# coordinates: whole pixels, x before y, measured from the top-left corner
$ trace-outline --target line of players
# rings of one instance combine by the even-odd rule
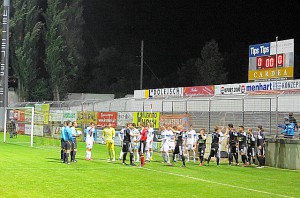
[[[80,131],[77,131],[76,129],[77,125],[76,121],[73,122],[69,121],[65,121],[60,129],[61,141],[61,159],[64,163],[69,164],[70,164],[69,157],[71,157],[71,162],[77,162],[76,158],[77,150],[77,140],[76,142],[77,137],[81,135]]]
[[[220,166],[221,148],[221,144],[226,137],[226,147],[228,150],[228,157],[229,165],[232,165],[234,159],[237,165],[239,165],[238,158],[238,154],[240,154],[242,159],[243,165],[247,166],[251,164],[251,160],[254,165],[257,156],[260,168],[264,167],[265,163],[265,139],[262,126],[258,126],[258,131],[256,137],[253,133],[252,129],[248,129],[246,133],[243,126],[239,126],[237,131],[234,129],[232,124],[228,124],[228,127],[224,130],[219,127],[215,127],[212,137],[211,148],[207,163],[209,165],[211,158],[216,156],[217,165]],[[201,129],[198,135],[191,125],[188,131],[184,130],[182,124],[175,127],[167,126],[160,126],[161,139],[161,154],[162,152],[163,163],[172,164],[170,154],[172,157],[172,162],[176,162],[176,157],[182,160],[182,167],[185,167],[185,157],[187,157],[187,161],[190,161],[190,153],[192,153],[194,162],[196,162],[196,150],[198,147],[198,154],[200,163],[199,166],[204,165],[204,157],[206,146],[206,139],[207,137],[205,129]],[[141,130],[136,129],[134,124],[129,123],[119,134],[119,137],[123,145],[121,150],[119,159],[123,159],[123,164],[125,164],[127,152],[130,152],[130,164],[134,165],[133,161],[138,162],[141,156],[141,165],[144,166],[144,153],[146,153],[146,161],[150,162],[152,159],[152,151],[154,132],[153,128],[149,122],[146,126],[141,125]]]

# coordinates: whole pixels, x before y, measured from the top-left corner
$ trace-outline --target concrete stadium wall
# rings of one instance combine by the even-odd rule
[[[267,139],[266,150],[266,165],[269,166],[278,168],[291,169],[300,170],[300,140],[298,139],[275,139],[269,138],[271,139]]]

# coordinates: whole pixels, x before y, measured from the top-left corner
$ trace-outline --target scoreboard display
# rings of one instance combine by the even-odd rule
[[[249,64],[248,77],[248,81],[251,82],[258,81],[283,80],[293,79],[294,75],[294,39],[285,40],[281,41],[265,43],[253,45],[249,45]]]
[[[256,57],[256,68],[259,69],[263,69],[276,68],[276,55],[272,55],[268,56],[264,56]],[[284,58],[284,54],[278,54],[277,57],[277,67],[283,67]]]

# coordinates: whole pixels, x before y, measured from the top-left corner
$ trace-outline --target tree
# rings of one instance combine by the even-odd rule
[[[37,76],[39,76],[39,67],[38,60],[39,54],[38,47],[38,43],[41,37],[41,33],[43,25],[43,23],[39,21],[40,11],[37,0],[25,0],[21,1],[17,0],[13,0],[13,13],[11,21],[11,29],[12,37],[11,54],[12,58],[11,60],[12,66],[14,73],[18,80],[19,97],[24,100],[29,101],[36,97],[32,95],[31,91],[33,91],[37,81]]]
[[[227,71],[226,73],[223,65],[224,59],[219,51],[218,45],[216,41],[214,40],[209,41],[211,42],[206,43],[202,50],[201,51],[201,57],[196,59],[195,64],[197,71],[195,79],[194,84],[199,85],[206,85],[219,84],[226,83],[227,79]]]
[[[196,59],[189,59],[189,60],[185,62],[182,66],[177,69],[178,80],[178,84],[175,86],[193,86],[197,76]]]
[[[50,78],[49,83],[52,90],[53,98],[56,102],[66,97],[70,85],[74,87],[74,80],[77,76],[78,66],[84,64],[83,56],[81,55],[83,43],[82,36],[82,27],[84,23],[82,16],[83,9],[82,6],[82,0],[67,1],[53,0],[48,0],[47,10],[44,16],[46,23],[45,48],[45,66]]]

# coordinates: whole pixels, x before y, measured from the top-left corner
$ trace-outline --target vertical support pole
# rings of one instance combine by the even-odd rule
[[[4,126],[3,124],[4,130],[4,138],[3,142],[6,142],[6,138],[7,128],[6,122],[7,124],[7,110],[5,107],[4,110],[5,111],[4,114],[4,120],[3,118],[4,122]]]
[[[33,147],[33,141],[34,135],[33,137],[34,127],[34,107],[31,107],[31,114],[32,112],[31,119],[31,139],[30,146]]]
[[[270,97],[269,101],[270,99],[269,110],[269,128],[270,134],[271,136],[272,130],[272,100]]]
[[[211,100],[209,97],[209,103],[208,116],[208,132],[212,131],[211,130]]]

